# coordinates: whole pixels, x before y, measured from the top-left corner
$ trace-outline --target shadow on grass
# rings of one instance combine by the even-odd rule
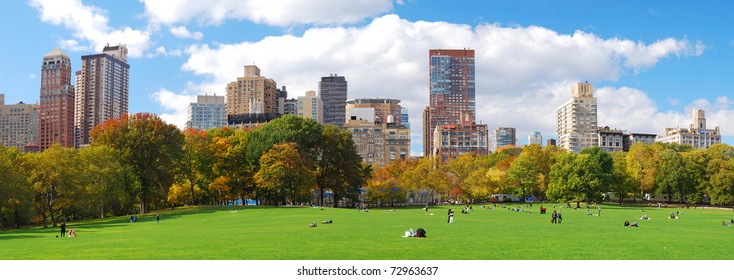
[[[5,240],[22,239],[41,238],[42,238],[42,236],[36,235],[31,235],[23,234],[25,235],[6,234],[0,234],[0,241]]]

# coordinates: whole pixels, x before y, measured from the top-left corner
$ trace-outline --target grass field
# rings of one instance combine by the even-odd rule
[[[734,226],[723,227],[720,222],[734,217],[732,210],[602,206],[601,216],[588,216],[585,209],[574,210],[547,203],[549,214],[539,215],[536,203],[531,215],[500,208],[489,210],[476,205],[471,214],[460,214],[461,206],[450,207],[456,212],[454,224],[447,224],[447,206],[429,208],[431,215],[425,215],[423,208],[373,209],[366,213],[351,209],[284,207],[198,207],[159,212],[161,219],[160,224],[155,223],[155,213],[140,216],[137,223],[131,224],[128,217],[68,223],[79,235],[75,238],[56,238],[59,228],[35,229],[0,232],[0,259],[11,260],[45,259],[50,260],[126,260],[130,259],[181,260],[235,259],[246,260],[464,260],[560,260],[564,259],[613,260],[676,260],[681,259],[734,260]],[[426,229],[428,238],[403,238],[404,230],[420,227]],[[563,210],[563,224],[550,224],[550,214],[555,210]],[[626,228],[622,225],[625,220],[637,221],[640,228]],[[671,220],[666,217],[673,211],[684,211],[680,219]],[[652,220],[638,220],[645,212]],[[312,229],[306,225],[316,221],[319,225]],[[333,220],[333,224],[321,224],[322,220]]]

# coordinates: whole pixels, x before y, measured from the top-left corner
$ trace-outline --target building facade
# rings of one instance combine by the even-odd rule
[[[224,96],[210,95],[197,95],[197,101],[189,104],[187,116],[186,128],[190,128],[202,130],[205,130],[227,126],[227,121],[226,106]]]
[[[305,118],[309,118],[314,120],[320,124],[324,124],[324,105],[322,101],[315,91],[307,91],[305,96],[299,96],[297,99],[297,114]]]
[[[648,145],[652,145],[656,140],[658,135],[654,134],[636,133],[631,133],[623,135],[623,151],[628,152],[631,146],[636,143],[643,143]]]
[[[462,117],[462,122],[455,125],[438,125],[435,130],[434,135],[434,149],[432,154],[436,160],[443,162],[466,153],[471,153],[479,155],[487,155],[489,152],[489,133],[487,125],[477,125],[472,121],[473,117],[467,115]]]
[[[24,152],[25,146],[30,143],[38,143],[39,139],[39,116],[40,106],[37,104],[27,104],[20,102],[14,105],[4,105],[4,94],[0,94],[0,145],[8,147],[15,147]]]
[[[277,86],[275,80],[260,76],[260,69],[254,65],[244,66],[244,77],[238,77],[236,81],[227,84],[226,93],[226,110],[227,114],[237,115],[244,114],[263,114],[278,113],[277,98]]]
[[[612,129],[607,126],[603,127],[598,127],[598,146],[602,149],[608,152],[618,152],[624,150],[624,131],[616,129]]]
[[[535,132],[531,132],[528,136],[528,145],[536,144],[537,145],[543,146],[543,138],[541,133],[537,131],[533,131]]]
[[[330,76],[321,78],[321,80],[318,84],[318,92],[323,104],[323,123],[336,125],[342,127],[346,121],[345,116],[345,110],[348,88],[348,84],[344,76],[339,76],[335,74],[331,74]]]
[[[295,98],[284,99],[284,106],[283,114],[292,114],[297,115],[298,113],[298,100]]]
[[[558,143],[559,147],[571,152],[578,152],[586,148],[598,145],[597,116],[597,101],[593,94],[593,87],[591,83],[577,83],[572,89],[572,98],[561,106],[557,108],[557,125]]]
[[[405,127],[410,128],[409,116],[409,112],[407,108],[402,108],[401,111],[401,124],[407,126]]]
[[[128,113],[129,88],[129,65],[127,61],[127,49],[125,45],[111,46],[107,45],[100,54],[82,56],[82,69],[76,72],[75,113],[74,121],[75,135],[75,146],[80,147],[90,144],[90,132],[97,125],[110,119],[119,118]]]
[[[392,118],[391,123],[402,125],[402,108],[399,104],[400,100],[396,99],[382,98],[363,98],[361,99],[352,99],[346,101],[345,113],[346,113],[345,117],[348,119],[352,116],[356,116],[361,119],[370,120],[375,122],[388,123],[388,118]]]
[[[38,147],[41,151],[46,149],[55,143],[59,143],[64,147],[74,147],[74,108],[75,104],[74,100],[75,96],[74,88],[71,84],[72,68],[69,57],[61,49],[57,48],[45,54],[42,62],[40,92],[40,118],[39,141]]]
[[[703,148],[704,149],[716,144],[721,144],[721,134],[720,129],[718,126],[712,129],[706,127],[707,125],[705,115],[705,111],[701,109],[694,109],[692,122],[688,128],[665,128],[665,135],[658,137],[656,141],[666,143],[672,143],[685,144],[689,145],[695,149]]]
[[[424,113],[424,146],[424,155],[432,154],[433,150],[435,130],[438,125],[453,125],[462,126],[463,121],[461,116],[465,113],[472,118],[470,122],[475,123],[475,51],[467,49],[460,50],[433,49],[429,51],[429,105]]]
[[[499,127],[492,132],[490,136],[489,145],[489,152],[492,153],[496,152],[498,148],[506,146],[517,146],[516,129],[509,127]]]
[[[346,107],[346,112],[350,114],[347,118],[344,128],[352,133],[354,142],[358,153],[366,163],[383,166],[392,161],[398,159],[408,159],[410,156],[410,129],[404,125],[396,121],[398,117],[391,115],[386,115],[390,112],[401,112],[399,100],[393,99],[356,99],[349,101]]]

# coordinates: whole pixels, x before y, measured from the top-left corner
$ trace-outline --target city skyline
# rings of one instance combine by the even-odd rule
[[[152,112],[183,128],[188,104],[202,93],[225,95],[226,83],[240,77],[243,65],[256,64],[281,86],[287,86],[292,98],[316,88],[319,78],[336,72],[350,81],[347,99],[379,97],[397,98],[410,111],[412,155],[422,154],[422,110],[427,106],[428,86],[426,52],[430,49],[472,49],[476,51],[476,121],[494,129],[498,127],[516,127],[518,136],[539,130],[546,138],[557,138],[555,111],[568,97],[568,89],[575,83],[586,81],[594,84],[598,103],[598,125],[625,129],[632,132],[662,134],[666,128],[687,125],[693,109],[705,109],[709,127],[721,126],[722,142],[732,144],[734,132],[731,96],[734,86],[728,80],[727,61],[734,59],[734,31],[727,29],[734,21],[726,12],[734,8],[734,3],[724,1],[705,4],[656,2],[634,3],[605,3],[519,1],[515,2],[469,1],[448,5],[410,1],[373,1],[366,3],[319,2],[307,5],[297,2],[258,9],[259,14],[222,2],[205,5],[184,1],[167,3],[149,1],[125,3],[94,1],[23,1],[7,3],[4,16],[9,23],[0,28],[10,44],[0,47],[0,92],[5,93],[5,104],[38,103],[40,78],[38,65],[45,53],[58,46],[69,55],[74,72],[80,70],[81,56],[96,53],[106,44],[126,44],[129,49],[128,63],[136,70],[130,73],[130,112]],[[231,11],[223,14],[213,13],[216,8]]]

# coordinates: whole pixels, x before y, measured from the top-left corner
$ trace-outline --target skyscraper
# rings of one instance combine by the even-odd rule
[[[227,116],[225,110],[225,103],[224,96],[211,95],[197,95],[197,102],[190,103],[187,118],[186,128],[191,128],[205,130],[227,126]]]
[[[235,115],[236,114],[259,114],[278,113],[276,83],[273,79],[260,76],[260,69],[254,65],[244,66],[244,77],[237,77],[237,81],[229,83],[226,90],[227,94],[226,102],[227,114]]]
[[[461,118],[462,113],[468,113],[467,116],[471,116],[471,123],[475,123],[475,51],[466,49],[460,50],[431,49],[429,53],[430,98],[429,105],[424,112],[424,155],[430,155],[433,150],[433,137],[436,126],[441,125],[456,125],[464,122]]]
[[[536,144],[542,146],[543,144],[543,138],[541,133],[537,131],[533,131],[535,132],[531,132],[528,136],[528,145]]]
[[[90,144],[90,132],[97,125],[110,119],[119,118],[128,113],[129,86],[129,65],[127,61],[127,49],[125,45],[110,46],[106,45],[100,54],[82,56],[82,69],[76,73],[75,116],[74,120],[75,134],[75,146],[78,147]]]
[[[585,82],[574,85],[572,89],[572,98],[561,106],[557,108],[557,119],[558,146],[571,152],[579,152],[585,148],[597,146],[598,142],[597,111],[597,101],[593,94],[593,84]]]
[[[498,148],[506,146],[517,146],[516,130],[515,128],[507,127],[499,127],[493,131],[490,137],[490,145],[489,149],[492,153],[497,151]]]
[[[44,56],[42,64],[40,92],[40,119],[39,146],[41,150],[48,148],[54,143],[59,143],[65,147],[74,147],[74,88],[71,84],[72,67],[69,57],[60,48],[55,48]]]
[[[323,117],[323,103],[319,96],[317,96],[315,91],[311,90],[307,91],[305,96],[299,96],[297,99],[297,114],[303,117],[312,119],[320,124],[324,122]]]
[[[345,120],[345,109],[347,97],[347,82],[344,76],[337,76],[336,74],[332,74],[327,77],[322,77],[318,85],[319,95],[324,105],[324,113],[323,111],[324,124],[331,124],[343,127]]]

